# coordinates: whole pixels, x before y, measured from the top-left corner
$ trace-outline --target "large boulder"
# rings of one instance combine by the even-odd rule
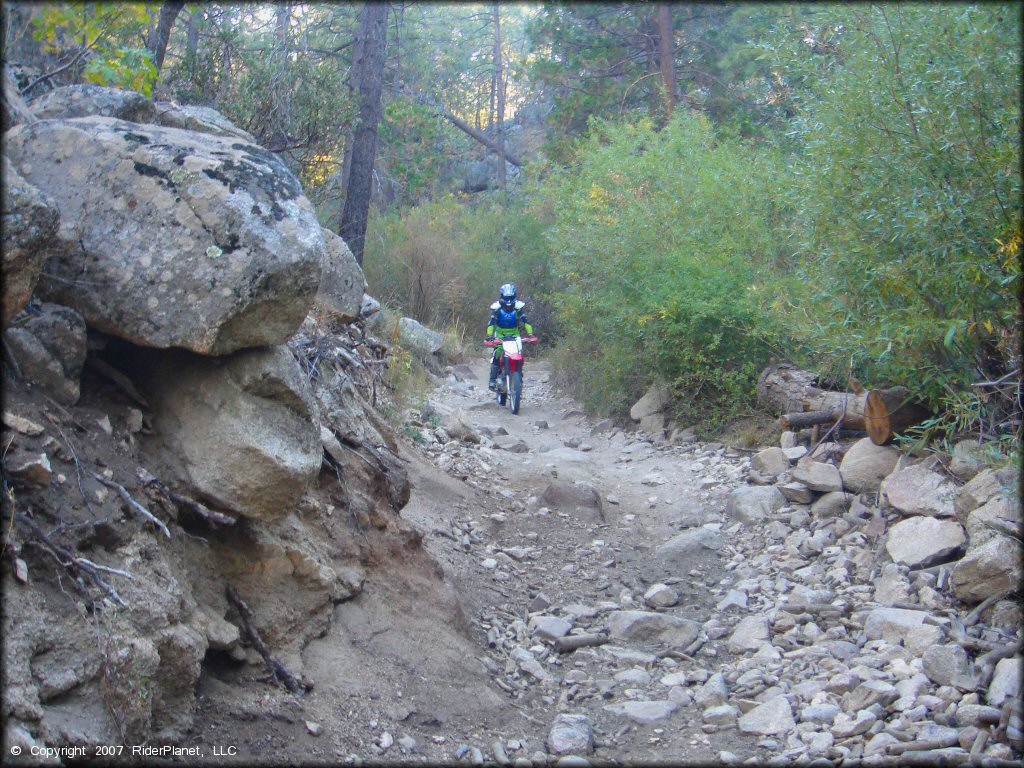
[[[42,266],[48,255],[47,247],[56,235],[59,223],[59,214],[55,201],[19,175],[5,154],[2,161],[3,184],[2,221],[3,280],[2,307],[2,328],[6,328],[12,319],[27,303],[35,289]]]
[[[958,489],[955,496],[954,507],[958,518],[963,524],[971,512],[998,496],[1017,497],[1020,480],[1019,468],[1002,468],[998,470],[988,469],[983,470],[963,486]]]
[[[322,451],[319,417],[305,378],[287,346],[242,351],[222,358],[208,358],[181,352],[142,352],[138,355],[140,387],[153,406],[153,419],[158,447],[192,493],[222,509],[258,520],[274,520],[290,513],[320,471]]]
[[[905,519],[897,523],[889,530],[886,545],[886,549],[895,562],[907,565],[912,568],[926,566],[947,560],[964,546],[967,538],[961,525],[957,521],[918,516]]]
[[[62,217],[57,242],[37,289],[44,298],[78,309],[90,326],[142,346],[180,347],[204,354],[226,354],[241,348],[281,344],[303,323],[318,289],[325,245],[320,228],[299,183],[276,156],[252,144],[174,129],[140,125],[101,116],[68,120],[46,120],[12,129],[6,136],[8,154],[25,179],[54,197]]]
[[[971,547],[976,547],[999,535],[1003,535],[1000,531],[1011,531],[1020,528],[1023,522],[1020,506],[1013,500],[1004,496],[997,496],[973,511],[968,515],[966,525],[967,533]]]
[[[844,491],[843,480],[839,471],[833,464],[815,461],[808,456],[799,460],[792,472],[793,479],[803,484],[812,490],[824,493]]]
[[[67,307],[45,303],[28,312],[4,333],[4,340],[26,379],[39,386],[61,404],[74,405],[80,398],[80,379],[87,353],[86,325],[80,314]]]
[[[560,480],[553,480],[546,488],[538,500],[540,504],[559,510],[574,512],[581,510],[595,510],[598,514],[603,516],[603,503],[599,492],[593,485],[582,483],[571,483]]]
[[[180,105],[174,102],[157,101],[155,107],[154,122],[167,127],[176,128],[230,138],[240,139],[249,143],[258,143],[253,135],[235,125],[218,111],[208,107],[193,105]]]
[[[399,319],[399,342],[406,348],[420,356],[426,358],[436,353],[442,348],[444,339],[441,334],[423,325],[414,319],[406,316]]]
[[[154,102],[137,92],[89,84],[79,84],[59,87],[34,98],[29,106],[36,119],[64,119],[100,116],[140,123],[152,123],[156,117]]]
[[[899,452],[888,446],[875,445],[870,438],[863,438],[851,446],[844,456],[839,468],[844,484],[847,489],[856,493],[873,493],[878,491],[882,480],[892,472],[900,456]]]
[[[883,497],[890,506],[906,515],[918,515],[946,517],[955,515],[954,502],[955,487],[947,479],[924,464],[917,464],[892,473],[882,483],[880,489]]]
[[[953,571],[951,581],[955,596],[967,603],[977,603],[995,594],[1008,594],[1019,588],[1024,572],[1021,563],[1021,545],[1006,535],[998,535],[979,546],[970,548],[964,558],[959,561]]]
[[[684,649],[696,639],[699,633],[699,625],[692,621],[679,616],[663,613],[632,610],[613,611],[608,618],[608,628],[610,637],[615,640],[680,649]]]
[[[664,388],[656,384],[650,387],[646,394],[631,407],[630,412],[630,417],[635,421],[640,421],[645,417],[660,413],[667,406],[670,401],[671,397],[670,393]]]
[[[320,285],[316,298],[316,306],[342,323],[352,323],[359,317],[362,306],[366,281],[361,268],[343,239],[329,230],[323,230],[323,235],[326,246]]]
[[[732,491],[727,501],[726,508],[727,515],[744,523],[755,524],[764,520],[772,513],[785,505],[786,500],[782,493],[774,486],[742,486]]]

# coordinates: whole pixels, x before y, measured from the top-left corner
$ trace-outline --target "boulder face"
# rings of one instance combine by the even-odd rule
[[[318,290],[325,245],[315,215],[298,182],[277,157],[253,144],[186,131],[136,124],[105,117],[91,117],[72,120],[44,120],[8,131],[6,151],[26,180],[53,196],[61,213],[62,227],[37,289],[44,298],[78,309],[90,326],[145,347],[179,347],[209,355],[227,354],[241,348],[281,344],[303,323]]]
[[[219,112],[211,108],[193,105],[180,105],[174,102],[161,102],[155,102],[155,114],[153,122],[165,126],[243,140],[250,143],[256,143],[256,139],[248,132],[236,126]]]
[[[29,106],[34,116],[39,119],[62,119],[95,116],[111,117],[138,123],[154,122],[156,111],[151,100],[137,92],[88,84],[79,84],[59,87],[32,100]]]
[[[863,438],[851,446],[844,456],[839,468],[845,487],[856,493],[872,493],[878,491],[882,480],[893,471],[900,456],[899,452],[890,447],[875,445],[870,438]]]
[[[444,339],[441,334],[423,325],[412,318],[402,317],[399,321],[399,339],[401,343],[412,351],[424,357],[428,357],[436,353],[442,348]]]
[[[243,351],[224,358],[208,358],[182,353],[152,353],[140,355],[145,372],[144,391],[152,404],[157,441],[192,492],[220,508],[249,518],[270,521],[289,514],[318,474],[323,457],[318,413],[305,379],[287,347]]]
[[[921,515],[941,517],[951,517],[955,515],[954,500],[955,487],[941,475],[921,463],[892,473],[881,484],[881,493],[890,506],[907,515]]]
[[[20,317],[15,327],[9,328],[4,334],[4,339],[24,375],[63,405],[74,405],[80,398],[80,379],[87,353],[86,324],[78,313],[67,307],[45,303],[27,314],[23,321]]]
[[[2,328],[6,328],[10,321],[26,304],[32,295],[38,280],[41,268],[48,254],[46,248],[58,231],[59,214],[54,200],[29,183],[17,173],[5,154],[2,161],[3,189],[2,218],[3,282]]]
[[[366,283],[363,272],[346,243],[342,238],[327,230],[322,230],[326,247],[320,286],[316,298],[316,306],[344,324],[354,322],[360,315]]]

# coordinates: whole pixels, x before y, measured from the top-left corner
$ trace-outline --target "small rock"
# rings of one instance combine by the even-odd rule
[[[408,752],[414,752],[418,745],[417,741],[410,735],[406,734],[399,738],[398,741],[399,746],[404,750]]]
[[[3,424],[7,427],[27,436],[38,436],[44,431],[44,427],[26,418],[17,415],[9,411],[3,411]]]
[[[704,722],[721,727],[725,727],[735,725],[741,712],[735,707],[726,704],[708,708],[704,710],[702,717]]]
[[[679,600],[679,596],[677,592],[666,585],[659,583],[651,586],[645,593],[643,599],[650,606],[656,608],[665,608],[677,605]]]
[[[904,564],[911,568],[922,567],[947,560],[963,546],[966,540],[966,535],[961,525],[954,520],[942,520],[930,517],[916,517],[902,520],[889,529],[886,545],[886,550],[895,562]]]
[[[560,617],[550,616],[534,616],[529,619],[528,627],[536,636],[542,639],[552,641],[556,640],[567,635],[572,628],[572,622]]]
[[[790,466],[790,461],[783,449],[773,447],[762,450],[751,457],[750,464],[751,468],[756,471],[773,478],[787,471]]]
[[[652,701],[635,701],[606,705],[602,709],[613,714],[625,717],[640,723],[651,723],[668,717],[680,706],[671,700],[654,700]]]
[[[1020,697],[1021,689],[1021,680],[1024,675],[1024,659],[1018,656],[1011,658],[1003,659],[996,665],[993,677],[986,696],[987,703],[992,706],[1000,706],[1008,699],[1015,699]]]
[[[766,616],[748,616],[741,620],[727,642],[727,646],[732,653],[740,653],[750,650],[758,650],[770,639],[769,623]]]
[[[322,733],[322,726],[318,723],[314,721],[310,721],[306,720],[305,723],[306,728],[309,733],[314,736],[320,736]]]
[[[789,702],[785,696],[778,695],[759,705],[740,717],[738,721],[738,727],[741,732],[765,736],[786,734],[795,729],[796,725]]]
[[[948,685],[968,690],[973,690],[975,686],[971,684],[973,680],[970,658],[964,649],[958,645],[934,645],[927,647],[922,657],[922,668],[925,675],[937,685]]]
[[[825,493],[843,491],[843,486],[842,478],[838,469],[834,465],[816,461],[806,456],[798,462],[792,473],[793,479],[803,484],[812,490]]]
[[[52,477],[52,469],[48,457],[45,453],[6,459],[6,471],[12,476],[40,486],[48,485]]]
[[[557,755],[568,753],[591,754],[593,750],[593,732],[591,723],[588,717],[578,714],[560,714],[556,718],[549,732],[547,739],[547,746],[550,753]]]
[[[831,728],[832,735],[837,739],[843,739],[867,733],[877,721],[877,716],[868,710],[860,710],[852,717],[845,713],[838,715]]]

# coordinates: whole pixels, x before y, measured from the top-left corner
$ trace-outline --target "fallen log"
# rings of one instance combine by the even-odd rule
[[[262,656],[273,679],[281,683],[292,693],[300,693],[303,689],[283,664],[273,656],[263,641],[255,627],[251,610],[241,598],[233,585],[227,584],[226,589],[226,595],[229,601],[238,611],[243,623],[244,632],[253,646]]]
[[[882,445],[891,441],[895,434],[921,421],[928,415],[926,410],[912,401],[909,390],[900,386],[887,389],[865,390],[858,386],[855,392],[840,392],[820,388],[813,373],[787,364],[774,364],[763,370],[757,385],[758,400],[781,412],[780,425],[786,429],[800,429],[826,423],[838,423],[841,428],[866,431],[874,444]]]

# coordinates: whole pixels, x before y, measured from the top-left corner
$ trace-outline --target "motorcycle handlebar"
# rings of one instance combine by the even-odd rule
[[[503,341],[500,339],[484,339],[484,345],[491,347],[500,345]],[[521,337],[521,341],[526,342],[538,342],[539,338],[535,336],[531,336],[529,337]]]

